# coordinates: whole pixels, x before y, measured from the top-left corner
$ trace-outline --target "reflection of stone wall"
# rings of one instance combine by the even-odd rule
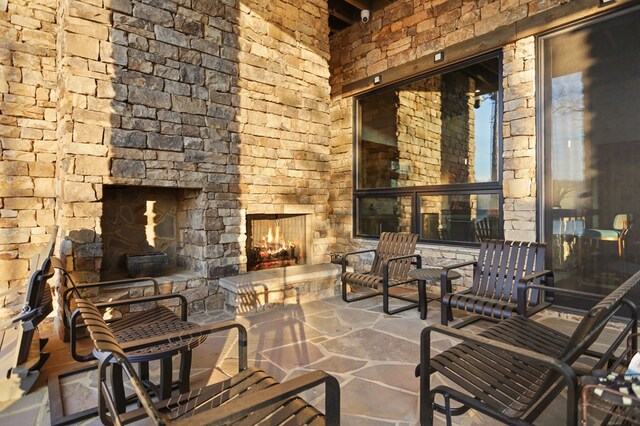
[[[397,134],[400,171],[398,179],[401,187],[410,186],[440,184],[440,178],[442,141],[442,115],[441,108],[442,90],[440,82],[442,77],[438,76],[411,84],[409,87],[398,90],[397,127]]]
[[[442,104],[441,111],[442,115],[441,154],[441,183],[445,184],[452,183],[464,183],[473,182],[475,177],[473,168],[475,161],[475,139],[473,106],[475,97],[474,93],[475,87],[473,80],[459,71],[442,75]]]

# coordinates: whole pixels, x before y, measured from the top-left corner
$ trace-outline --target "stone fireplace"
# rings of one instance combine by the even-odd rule
[[[307,245],[308,235],[306,223],[308,215],[302,214],[256,214],[247,216],[247,270],[250,271],[307,264]]]

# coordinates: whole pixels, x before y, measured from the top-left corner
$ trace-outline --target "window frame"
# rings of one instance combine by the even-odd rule
[[[499,230],[500,239],[504,236],[503,206],[504,202],[503,187],[503,57],[502,50],[497,50],[440,68],[433,69],[410,78],[356,95],[353,99],[352,131],[352,233],[354,237],[370,239],[378,239],[380,235],[364,234],[360,232],[359,225],[358,199],[368,197],[389,197],[410,196],[412,209],[411,214],[411,232],[420,235],[420,197],[425,196],[473,195],[498,194],[499,202],[498,220],[500,225]],[[498,63],[498,86],[496,103],[497,111],[497,148],[499,153],[497,157],[497,180],[490,182],[444,184],[397,187],[369,188],[363,189],[359,188],[359,141],[361,133],[361,101],[374,94],[395,89],[431,77],[459,70],[464,68],[491,59],[496,59]],[[468,241],[426,239],[419,237],[420,242],[457,246],[464,246],[477,247],[481,243]]]

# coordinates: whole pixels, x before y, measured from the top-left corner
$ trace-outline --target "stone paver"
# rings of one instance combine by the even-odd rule
[[[430,303],[427,321],[420,320],[416,309],[391,316],[382,313],[381,297],[345,304],[338,296],[326,300],[299,305],[286,306],[281,309],[237,318],[249,331],[249,364],[263,368],[279,380],[289,379],[314,369],[321,369],[334,374],[341,384],[342,425],[405,426],[416,425],[418,421],[418,399],[419,381],[413,374],[419,359],[419,337],[423,327],[439,322],[439,309],[436,303]],[[32,393],[19,400],[0,404],[0,424],[49,425],[48,392],[46,386],[46,377],[75,365],[68,354],[68,346],[51,333],[51,324],[45,324],[43,334],[49,334],[51,339],[46,349],[52,353]],[[191,379],[194,388],[221,380],[238,372],[237,332],[230,331],[211,336],[195,350]],[[62,389],[67,413],[81,410],[97,404],[95,372],[89,372],[64,379]],[[453,417],[453,425],[476,426],[496,423],[470,410],[465,416]],[[199,314],[189,318],[202,325],[230,319],[228,315],[218,313],[214,315]],[[557,408],[552,408],[541,416],[538,423],[554,424],[564,415],[560,403]],[[433,354],[452,346],[452,341],[445,336],[435,335],[432,344]],[[323,389],[314,389],[302,395],[320,408],[324,408]],[[571,322],[550,316],[543,319],[548,325],[556,324],[564,330],[571,331]],[[431,384],[443,383],[447,380],[435,375]],[[100,424],[97,418],[80,423],[86,425]],[[436,413],[436,424],[444,424],[444,417]],[[151,375],[157,374],[157,368],[152,366]]]

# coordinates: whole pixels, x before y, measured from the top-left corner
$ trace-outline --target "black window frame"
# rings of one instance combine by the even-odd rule
[[[503,184],[503,60],[502,50],[497,50],[440,68],[435,69],[398,82],[357,95],[353,98],[352,149],[352,227],[354,236],[367,239],[378,239],[379,235],[359,233],[358,199],[368,197],[389,197],[410,196],[412,209],[411,214],[411,232],[420,235],[420,197],[425,196],[474,195],[497,194],[499,199],[499,237],[503,238],[504,234],[503,203],[504,205]],[[498,87],[496,103],[497,109],[497,148],[499,152],[497,156],[497,180],[492,182],[442,184],[432,185],[397,187],[373,188],[362,189],[358,187],[358,172],[360,121],[360,101],[382,91],[393,90],[420,80],[462,69],[490,59],[496,59],[498,63]],[[477,247],[481,243],[468,241],[425,239],[420,237],[419,242],[439,244],[444,245]]]

